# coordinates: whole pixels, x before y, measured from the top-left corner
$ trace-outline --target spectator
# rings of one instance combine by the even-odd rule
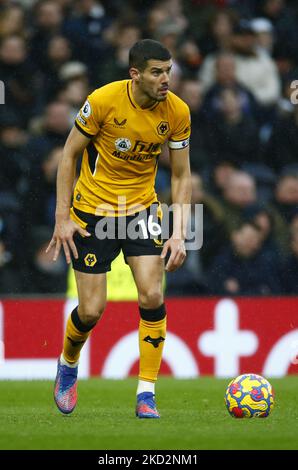
[[[192,218],[194,215],[195,204],[203,204],[203,245],[199,252],[202,267],[204,270],[208,268],[215,255],[219,253],[220,250],[226,242],[224,234],[224,229],[225,213],[221,204],[204,188],[202,179],[197,173],[192,173]],[[198,221],[192,220],[192,225],[195,227]],[[201,231],[202,227],[196,227]]]
[[[202,53],[204,57],[210,54],[215,53],[219,51],[228,51],[230,48],[234,24],[236,20],[235,12],[231,10],[225,9],[227,10],[215,10],[211,16],[207,25],[207,29],[205,34],[199,41],[199,46]]]
[[[269,20],[270,20],[274,27],[275,33],[275,38],[276,44],[278,47],[281,43],[287,50],[295,50],[297,55],[297,26],[293,12],[290,8],[287,8],[285,0],[265,0],[260,3],[260,14]]]
[[[297,295],[298,293],[298,232],[296,231],[291,234],[290,247],[290,254],[283,266],[282,271],[282,278],[284,293],[288,294]]]
[[[211,170],[208,175],[208,186],[210,191],[212,195],[216,197],[218,200],[223,199],[223,195],[224,191],[228,184],[230,178],[235,172],[239,170],[239,165],[236,165],[228,161],[222,161],[217,163]]]
[[[59,161],[62,157],[63,147],[54,147],[40,164],[36,169],[31,172],[27,197],[25,201],[25,217],[28,234],[31,234],[34,227],[41,226],[51,228],[55,222],[56,181],[57,170]]]
[[[183,32],[183,28],[178,24],[171,21],[166,21],[168,22],[163,23],[157,28],[155,32],[154,39],[162,43],[171,53],[173,58],[175,59],[179,41],[182,36]]]
[[[170,24],[174,25],[176,30],[178,29],[181,33],[185,32],[188,26],[189,19],[185,15],[183,11],[184,6],[182,0],[163,0],[162,2],[158,2],[152,9],[150,8],[148,9],[147,22],[147,26],[145,26],[145,36],[150,37],[155,37],[159,29],[160,32],[160,27],[165,26]]]
[[[146,31],[145,32],[145,37],[152,37],[154,36],[156,31],[162,23],[166,22],[169,19],[170,15],[169,11],[168,11],[163,3],[158,3],[148,10],[146,23],[145,24]]]
[[[260,234],[263,244],[263,250],[265,251],[280,264],[282,259],[282,249],[277,242],[276,237],[276,230],[278,226],[278,222],[277,214],[270,208],[260,204],[256,204],[256,205],[248,209],[245,213],[245,218],[251,221],[259,228]]]
[[[230,241],[230,246],[223,249],[222,253],[216,256],[208,274],[208,286],[210,293],[220,295],[275,295],[281,293],[281,285],[279,269],[277,265],[262,247],[262,239],[259,228],[255,224],[246,222],[239,226],[239,228],[232,231]]]
[[[273,200],[271,205],[271,209],[274,216],[275,234],[275,238],[281,251],[281,256],[288,256],[290,244],[289,237],[289,232],[291,224],[295,219],[298,213],[298,176],[294,173],[292,174],[286,174],[281,176],[276,186]]]
[[[206,144],[213,166],[221,161],[242,165],[248,162],[257,162],[259,158],[259,141],[257,125],[252,116],[245,116],[242,110],[241,103],[241,95],[233,88],[225,88],[220,92],[218,105],[219,111],[215,119],[208,121],[206,133]]]
[[[82,62],[69,62],[61,67],[59,71],[60,91],[58,94],[58,100],[62,102],[66,102],[70,109],[70,121],[74,122],[76,116],[79,109],[89,93],[90,89],[89,77],[87,68]]]
[[[28,263],[27,268],[22,271],[22,282],[24,290],[28,293],[35,293],[44,294],[49,293],[54,294],[63,293],[66,291],[67,279],[67,266],[62,254],[60,254],[56,262],[52,263],[52,257],[46,253],[47,244],[52,232],[50,227],[35,227],[32,231],[28,246]]]
[[[284,220],[286,224],[290,224],[298,212],[298,173],[292,173],[283,175],[278,182],[275,193],[275,206],[281,215]]]
[[[33,114],[36,102],[37,74],[34,65],[29,60],[25,40],[19,36],[14,35],[4,37],[0,44],[0,59],[1,79],[5,84],[5,90],[6,104],[20,116],[24,125],[28,123],[29,119]]]
[[[246,173],[241,171],[234,171],[226,181],[226,185],[223,189],[223,199],[222,203],[224,208],[225,216],[225,231],[228,236],[230,235],[232,231],[239,227],[246,217],[246,212],[248,208],[252,207],[256,204],[257,200],[256,186],[253,177]]]
[[[22,292],[22,283],[20,274],[18,269],[15,265],[12,253],[11,253],[7,247],[4,226],[3,221],[0,214],[0,294],[17,294]]]
[[[203,112],[205,117],[209,120],[213,119],[220,110],[220,96],[222,91],[227,88],[233,89],[238,93],[241,104],[241,108],[244,114],[253,117],[258,118],[259,109],[256,101],[252,93],[244,86],[239,83],[236,76],[236,67],[235,58],[233,54],[225,52],[217,55],[215,65],[215,83],[208,90],[203,103]]]
[[[255,33],[256,37],[256,44],[259,49],[267,54],[272,55],[274,42],[274,31],[272,23],[268,19],[264,18],[256,18],[251,21],[252,28]]]
[[[25,130],[23,129],[21,120],[15,112],[6,107],[5,111],[0,114],[0,191],[10,191],[14,193],[16,197],[20,197],[22,195],[23,179],[26,175],[28,168],[26,161],[23,154],[23,148],[28,140],[28,136]]]
[[[178,55],[178,47],[179,41],[182,37],[183,29],[178,23],[173,23],[170,21],[161,24],[156,31],[154,38],[160,42],[171,52],[173,64],[171,71],[171,90],[177,94],[181,82],[182,70],[178,61],[176,58]]]
[[[108,15],[103,3],[98,0],[77,0],[75,4],[75,10],[73,15],[65,21],[63,30],[65,34],[71,42],[76,53],[76,59],[87,64],[91,73],[93,83],[96,83],[96,77],[98,62],[102,62],[109,57],[110,49],[104,37],[104,33],[111,24],[111,19]]]
[[[192,173],[192,198],[191,202],[192,206],[187,238],[190,239],[190,228],[197,240],[203,239],[203,244],[202,248],[188,251],[188,255],[184,264],[178,271],[167,275],[167,294],[171,296],[184,295],[196,295],[206,293],[205,278],[205,271],[208,267],[213,257],[219,252],[223,245],[225,240],[222,234],[223,223],[225,215],[223,209],[217,201],[203,189],[202,179],[197,173]],[[195,208],[197,204],[203,204],[203,221],[197,220]]]
[[[47,103],[50,101],[55,99],[60,88],[61,87],[61,83],[59,79],[59,75],[61,67],[70,61],[72,57],[72,52],[71,45],[65,37],[56,35],[52,37],[49,41],[47,51],[46,50],[47,58],[46,63],[43,75],[43,84],[44,86],[43,93],[45,97],[45,102]]]
[[[21,4],[10,4],[1,11],[0,28],[0,38],[17,35],[26,38],[28,34],[27,33],[25,18],[25,12]]]
[[[181,82],[179,90],[179,96],[188,104],[191,113],[192,131],[191,143],[192,149],[190,156],[191,169],[195,172],[199,172],[203,170],[203,168],[209,165],[208,156],[205,145],[205,127],[203,117],[201,112],[202,96],[202,88],[200,83],[196,80],[185,79]]]
[[[236,72],[237,80],[251,92],[261,106],[268,107],[276,104],[280,94],[280,81],[276,67],[273,61],[269,55],[260,51],[256,47],[256,37],[251,25],[249,22],[242,20],[234,29],[234,34],[232,38],[231,51],[235,54]],[[216,55],[208,55],[203,63],[200,73],[200,77],[205,90],[215,82],[215,71]]]
[[[278,119],[273,127],[272,133],[265,150],[265,158],[267,165],[274,169],[278,174],[286,165],[297,164],[298,144],[298,107],[296,106],[293,113],[282,116]]]
[[[68,134],[72,124],[69,105],[67,103],[59,102],[51,102],[46,108],[44,114],[35,124],[36,128],[35,133],[28,142],[26,149],[26,156],[33,166],[54,147],[64,145]]]
[[[129,51],[133,44],[141,38],[141,31],[139,26],[135,24],[123,24],[119,23],[115,29],[113,41],[113,49],[108,59],[102,64],[98,68],[96,73],[98,85],[104,85],[112,81],[127,79],[128,77],[128,63]]]
[[[197,45],[195,41],[189,38],[182,42],[182,44],[178,46],[177,55],[177,59],[181,67],[182,72],[183,76],[187,79],[195,79],[196,76],[202,61],[201,52]]]
[[[47,56],[44,52],[48,50],[48,45],[53,36],[62,34],[63,18],[63,13],[60,5],[55,0],[39,0],[36,4],[34,10],[33,24],[34,30],[31,40],[31,58],[33,63],[42,71],[46,72],[47,66]]]
[[[22,129],[20,118],[12,111],[7,108],[0,119],[0,221],[0,231],[3,235],[0,239],[2,242],[2,259],[7,260],[15,265],[21,260],[22,250],[22,246],[20,242],[22,239],[22,222],[21,218],[22,212],[22,207],[21,200],[27,188],[27,182],[26,178],[28,169],[27,164],[23,155],[23,147],[27,140],[27,133]]]
[[[70,107],[70,111],[71,121],[74,122],[79,109],[84,101],[86,97],[89,93],[89,87],[84,78],[76,78],[66,82],[62,88],[58,96],[59,96],[60,101],[66,102],[69,107]]]

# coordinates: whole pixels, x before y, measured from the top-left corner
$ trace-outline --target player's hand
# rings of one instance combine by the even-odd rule
[[[179,239],[170,238],[164,245],[161,255],[161,258],[165,258],[167,254],[168,250],[170,250],[170,257],[166,265],[165,270],[169,272],[172,272],[179,268],[183,263],[186,257],[186,252],[184,242],[183,240]]]
[[[55,248],[53,259],[53,261],[56,261],[59,255],[62,245],[65,255],[68,265],[71,261],[70,250],[71,250],[76,260],[78,257],[78,255],[76,247],[73,238],[74,233],[77,232],[83,237],[90,236],[90,233],[89,233],[78,225],[72,219],[68,218],[69,219],[56,219],[56,223],[53,235],[51,240],[46,250],[47,254],[51,249]]]

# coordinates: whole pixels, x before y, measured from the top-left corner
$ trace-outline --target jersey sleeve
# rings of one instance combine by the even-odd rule
[[[175,150],[184,148],[188,146],[189,144],[191,129],[191,123],[190,112],[188,106],[184,103],[176,108],[177,113],[175,117],[175,126],[172,133],[169,138],[168,143],[169,148]]]
[[[96,98],[95,92],[94,92],[88,96],[87,99],[78,113],[75,120],[75,126],[81,133],[87,137],[91,138],[95,136],[99,131],[101,122],[100,121],[100,110],[98,102]]]

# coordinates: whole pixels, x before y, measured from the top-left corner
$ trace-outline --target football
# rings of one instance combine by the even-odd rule
[[[263,418],[268,417],[272,410],[274,405],[274,393],[271,384],[262,376],[249,373],[251,374],[244,374],[239,376],[230,382],[227,388],[225,396],[225,402],[227,409],[231,416],[238,418],[247,418],[258,417]]]

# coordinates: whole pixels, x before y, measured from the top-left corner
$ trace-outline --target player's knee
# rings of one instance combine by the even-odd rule
[[[154,289],[150,289],[139,292],[139,303],[140,307],[150,309],[154,309],[159,307],[163,302],[163,295],[160,289],[156,288]]]
[[[82,322],[83,323],[87,325],[91,325],[95,323],[99,320],[103,313],[105,308],[105,303],[101,302],[100,303],[92,302],[83,302],[85,303],[80,303],[79,308],[79,315]]]

